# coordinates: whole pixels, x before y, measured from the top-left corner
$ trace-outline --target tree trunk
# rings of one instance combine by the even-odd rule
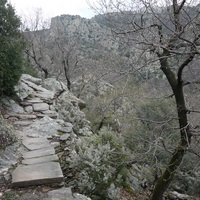
[[[70,92],[71,89],[71,83],[68,72],[67,68],[64,64],[65,79],[66,78],[67,83],[67,87]]]
[[[189,127],[187,118],[187,114],[185,104],[184,94],[183,93],[182,82],[178,82],[178,80],[176,79],[174,74],[170,69],[167,64],[167,60],[161,60],[161,68],[163,72],[164,72],[173,91],[175,96],[177,109],[178,118],[179,122],[180,134],[180,140],[178,145],[175,150],[173,155],[165,171],[156,184],[152,195],[152,200],[162,200],[163,195],[166,190],[168,187],[174,175],[174,173],[180,165],[184,156],[186,152],[186,150],[190,142],[191,136],[189,131]]]
[[[152,197],[152,200],[162,200],[163,195],[166,190],[168,187],[173,177],[174,173],[176,170],[180,165],[185,154],[187,148],[190,141],[189,128],[187,121],[187,116],[185,108],[184,97],[181,88],[181,91],[177,91],[177,94],[175,94],[177,107],[179,122],[180,132],[181,138],[177,147],[176,148],[174,153],[165,171],[162,176],[163,177],[160,177],[154,189]]]

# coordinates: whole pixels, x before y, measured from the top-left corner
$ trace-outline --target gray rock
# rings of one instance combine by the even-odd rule
[[[28,113],[32,113],[33,111],[33,107],[31,106],[28,106],[24,107],[24,110]]]
[[[39,98],[32,98],[25,101],[26,102],[32,105],[32,104],[37,103],[43,103],[43,101]]]
[[[22,79],[21,81],[23,82],[35,91],[37,92],[38,91],[42,91],[47,90],[45,89],[40,85],[36,84],[30,80],[28,80]]]
[[[1,101],[8,109],[14,112],[19,113],[23,113],[24,111],[24,109],[20,106],[13,100],[7,98],[3,98]]]
[[[91,199],[83,195],[76,193],[73,194],[71,190],[71,188],[68,188],[65,187],[55,190],[50,191],[46,194],[48,194],[48,198],[43,199],[45,200],[91,200]]]
[[[26,119],[24,120],[29,119],[36,119],[36,115],[30,114],[20,114],[12,112],[13,113],[8,113],[9,117],[15,117],[19,119]]]
[[[73,127],[72,123],[66,122],[63,124],[67,127]]]
[[[38,119],[39,118],[42,118],[46,116],[47,116],[53,119],[57,119],[58,115],[54,114],[37,114]]]
[[[72,131],[72,126],[68,127],[61,127],[61,129],[57,130],[62,132],[65,133],[71,133]]]
[[[49,155],[49,156],[34,158],[22,160],[22,164],[29,165],[43,163],[50,162],[54,162],[59,160],[58,156],[56,155]]]
[[[13,124],[13,125],[18,126],[27,126],[31,124],[33,122],[31,121],[15,121]]]
[[[32,75],[26,74],[22,74],[21,79],[21,80],[25,80],[30,81],[36,84],[41,84],[42,80],[42,79],[37,78],[30,76]]]
[[[21,81],[18,83],[19,84],[15,86],[15,90],[18,97],[22,100],[23,100],[31,95],[32,96],[34,92],[33,88],[31,88],[25,83]]]
[[[66,188],[65,187],[55,190],[53,190],[48,192],[49,199],[53,199],[52,200],[54,199],[65,200],[74,200],[74,198],[72,194],[71,188]]]
[[[186,194],[181,194],[175,191],[173,191],[169,193],[169,195],[170,199],[174,199],[185,200],[190,200],[191,198],[192,197]]]
[[[60,146],[60,143],[58,142],[51,142],[51,146],[53,146],[55,148]]]
[[[45,138],[27,138],[26,140],[25,138],[22,142],[22,143],[27,149],[31,150],[35,150],[43,148],[48,148],[50,145],[49,141]]]
[[[42,90],[44,91],[39,91],[34,95],[40,98],[46,102],[51,103],[52,103],[52,102],[54,98],[54,93],[52,91],[46,90]]]
[[[90,200],[92,199],[81,194],[75,193],[73,195],[75,199],[76,200]]]
[[[61,134],[60,140],[62,141],[66,141],[70,136],[70,134],[63,134],[62,136]]]
[[[25,80],[22,81],[27,85],[25,87],[27,88],[21,88],[21,90],[25,90],[26,91],[28,87],[29,89],[29,93],[25,98],[29,96],[33,97],[37,97],[46,102],[52,102],[52,101],[54,97],[54,92],[49,90],[47,90],[39,85],[36,85],[35,83]]]
[[[23,166],[25,165],[20,165],[13,171],[12,176],[12,186],[15,187],[25,187],[35,185],[50,184],[55,183],[59,183],[63,181],[63,176],[59,163],[53,162],[46,162],[48,163],[44,163],[31,165]]]
[[[56,118],[54,119],[58,118],[58,113],[55,111],[49,110],[45,110],[47,111],[42,111],[42,113],[52,118]]]
[[[41,157],[55,154],[55,151],[53,147],[49,146],[50,147],[40,149],[27,152],[23,152],[22,155],[24,159],[28,159],[33,158]]]
[[[61,125],[54,120],[47,116],[46,116],[41,119],[36,119],[31,125],[31,126],[24,129],[24,133],[25,131],[27,135],[37,137],[47,137],[45,138],[52,136],[58,136],[58,134],[57,130],[61,128]]]
[[[50,110],[55,111],[55,107],[52,105],[50,105]]]
[[[46,103],[34,103],[33,105],[33,109],[35,112],[39,112],[49,110],[49,105]]]
[[[18,117],[20,119],[28,120],[29,119],[35,119],[38,117],[36,115],[24,114],[25,115],[19,114],[21,115],[15,116]]]
[[[46,196],[47,198],[47,194],[37,191],[36,193],[32,193],[28,192],[27,194],[27,192],[23,194],[20,194],[20,200],[43,200]]]
[[[60,81],[56,80],[56,78],[48,78],[44,80],[42,84],[42,86],[48,90],[49,90],[53,91],[56,96],[57,96],[64,91],[68,91],[68,90],[67,86]]]

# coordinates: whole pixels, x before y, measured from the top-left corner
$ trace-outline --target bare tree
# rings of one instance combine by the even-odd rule
[[[44,62],[47,56],[47,52],[43,51],[46,47],[46,37],[48,37],[44,34],[44,30],[48,30],[50,25],[50,19],[44,17],[41,9],[37,9],[32,12],[34,13],[30,13],[29,16],[23,16],[22,19],[23,17],[22,29],[24,32],[25,37],[28,43],[26,50],[25,48],[25,53],[28,60],[33,66],[36,69],[43,73],[46,79],[49,75],[49,71],[45,65]]]
[[[111,28],[114,35],[119,38],[124,42],[138,49],[141,53],[140,60],[147,52],[154,55],[154,61],[159,63],[159,68],[156,70],[161,70],[164,74],[171,88],[176,104],[178,118],[180,137],[179,141],[165,170],[162,175],[158,180],[153,191],[152,200],[161,200],[165,192],[173,178],[175,172],[181,164],[184,156],[188,151],[191,146],[191,141],[194,134],[191,129],[191,125],[188,119],[188,114],[195,111],[187,108],[186,104],[184,87],[185,87],[193,83],[199,83],[199,79],[188,80],[187,71],[192,65],[195,60],[199,59],[200,35],[200,16],[199,7],[193,5],[191,1],[189,3],[185,0],[178,1],[178,0],[161,1],[143,0],[136,1],[106,0],[100,0],[98,7],[93,7],[101,14],[105,14],[101,16]],[[136,68],[136,63],[131,63],[128,73],[131,73],[144,67]],[[150,60],[151,64],[153,60]]]
[[[78,33],[79,27],[74,26],[69,28],[69,27],[67,26],[71,26],[73,25],[71,24],[66,25],[62,20],[59,20],[60,23],[57,24],[53,31],[54,31],[54,42],[55,46],[54,51],[54,55],[52,61],[53,62],[58,64],[61,66],[59,76],[63,74],[67,82],[68,89],[70,90],[71,88],[71,82],[72,77],[76,76],[78,71],[84,66],[84,62],[82,61],[86,60],[85,56],[83,55],[81,51],[81,47],[79,39],[79,35]]]
[[[81,18],[74,16],[65,16],[65,15],[51,19],[51,24],[47,25],[46,21],[42,16],[42,12],[36,12],[34,17],[32,17],[30,22],[26,23],[28,28],[25,29],[25,35],[28,41],[29,45],[25,52],[29,61],[34,67],[44,74],[44,78],[47,78],[53,76],[61,80],[66,80],[69,91],[71,88],[71,83],[73,78],[77,76],[80,72],[84,74],[86,70],[86,64],[89,63],[87,56],[83,53],[80,38],[80,34]],[[75,23],[72,18],[73,18],[78,20]]]

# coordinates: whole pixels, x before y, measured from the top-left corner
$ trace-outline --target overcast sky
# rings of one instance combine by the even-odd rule
[[[93,11],[90,8],[86,1],[87,0],[8,0],[14,7],[18,15],[27,15],[31,13],[35,10],[39,8],[41,8],[44,15],[44,16],[51,17],[57,16],[62,14],[79,15],[82,17],[89,18],[93,17],[95,15]]]

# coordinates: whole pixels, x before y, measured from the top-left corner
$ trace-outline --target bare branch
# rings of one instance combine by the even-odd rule
[[[178,84],[181,85],[182,85],[183,82],[182,77],[183,70],[187,65],[188,67],[188,65],[194,58],[195,54],[191,54],[181,65],[178,70],[177,77],[178,75]]]

